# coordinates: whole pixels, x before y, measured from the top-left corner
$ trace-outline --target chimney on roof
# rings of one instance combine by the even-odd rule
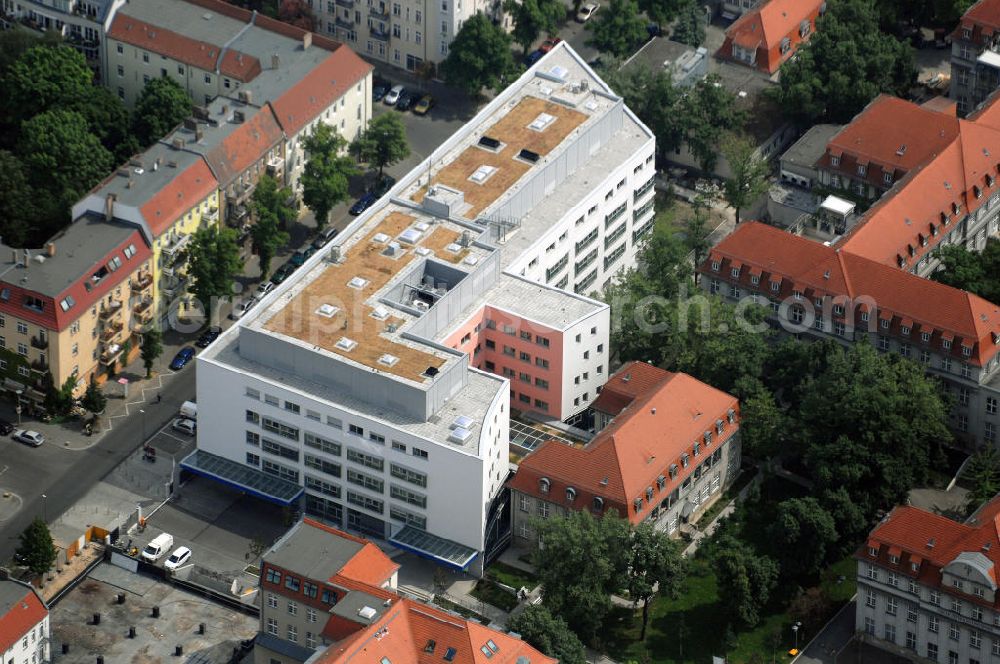
[[[307,50],[311,46],[312,42],[312,32],[306,31],[303,35],[302,40],[302,44],[303,50]]]
[[[221,108],[220,114],[224,119],[227,115],[228,111],[228,105],[223,105]]]
[[[104,214],[105,221],[109,221],[113,218],[114,212],[114,207],[116,196],[114,193],[106,193],[105,203]]]
[[[655,415],[657,411],[655,407],[654,407],[652,408],[651,409],[651,414],[654,415]]]
[[[279,54],[273,54],[272,57],[271,61],[272,69],[279,69],[280,65],[280,59],[278,55]]]
[[[627,373],[623,376],[622,381],[626,383],[630,381],[631,379],[631,373]]]
[[[56,254],[56,246],[53,242],[49,242],[46,246],[46,253],[48,257],[54,257]]]
[[[196,127],[195,132],[195,140],[196,142],[200,142],[202,140],[203,136],[203,129],[200,127]]]
[[[928,549],[933,549],[935,545],[935,539],[931,537],[928,541],[927,546]]]
[[[197,121],[193,118],[186,118],[183,123],[184,129],[188,130],[193,131],[197,128]]]
[[[185,143],[184,139],[180,137],[175,137],[172,142],[173,147],[177,149],[181,149],[184,147]]]

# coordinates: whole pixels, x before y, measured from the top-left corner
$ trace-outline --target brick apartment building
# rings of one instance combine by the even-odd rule
[[[897,507],[872,531],[866,543],[858,550],[856,628],[859,638],[916,662],[981,663],[1000,661],[1000,599],[997,582],[1000,542],[1000,499],[994,498],[965,523],[960,523],[931,512],[908,506]]]
[[[523,460],[509,484],[512,502],[511,509],[515,542],[533,545],[536,539],[531,520],[566,514],[569,510],[588,510],[597,517],[611,511],[635,524],[648,520],[671,535],[682,524],[713,503],[736,475],[740,464],[738,400],[683,373],[671,373],[641,362],[628,363],[608,381],[594,405],[597,426],[606,425],[589,444],[580,448],[555,439],[546,442]]]

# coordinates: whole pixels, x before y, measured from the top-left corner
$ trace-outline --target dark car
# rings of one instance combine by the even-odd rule
[[[377,80],[373,82],[373,101],[378,102],[382,100],[392,87],[391,83],[386,80]]]
[[[349,210],[349,213],[354,216],[357,216],[363,213],[377,201],[379,197],[373,192],[368,192],[361,197]]]
[[[293,254],[289,260],[290,264],[297,268],[303,265],[308,258],[315,253],[315,249],[311,246],[307,246],[306,248],[298,250]]]
[[[404,90],[400,95],[396,104],[396,109],[402,111],[407,111],[411,109],[418,99],[413,93]]]
[[[174,371],[180,371],[185,365],[191,361],[195,354],[194,348],[187,346],[180,349],[170,364],[170,369]]]
[[[13,432],[14,426],[9,422],[0,418],[0,435],[6,436]]]
[[[377,181],[370,191],[378,197],[385,195],[396,183],[396,179],[389,175],[383,174],[381,178]]]
[[[539,49],[532,52],[525,57],[524,61],[527,66],[531,66],[538,62],[546,53]]]
[[[195,343],[196,346],[200,348],[207,348],[213,341],[219,337],[222,331],[221,327],[217,326],[211,326],[203,333]]]
[[[563,41],[560,37],[550,37],[542,42],[542,43],[538,49],[544,53],[547,53],[553,49],[557,45]]]
[[[276,284],[282,283],[296,268],[289,263],[285,263],[274,272],[270,279],[270,281]]]

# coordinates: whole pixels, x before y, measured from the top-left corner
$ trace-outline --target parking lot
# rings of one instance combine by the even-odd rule
[[[259,624],[256,618],[148,577],[132,573],[106,563],[97,567],[86,579],[55,606],[51,614],[51,661],[69,664],[93,664],[96,655],[103,655],[106,662],[160,662],[174,660],[200,664],[222,664],[229,661],[241,641],[254,637]],[[70,643],[70,653],[61,654],[62,643]],[[175,647],[183,646],[183,658],[175,657]],[[117,604],[118,593],[124,593],[125,603]],[[153,618],[153,606],[159,608],[159,617]],[[129,638],[129,627],[135,628],[135,638]],[[94,613],[100,613],[99,625],[93,619]],[[198,632],[202,622],[206,627],[204,635]]]

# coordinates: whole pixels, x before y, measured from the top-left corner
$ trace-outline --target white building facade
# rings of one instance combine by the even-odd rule
[[[5,575],[0,578],[0,660],[5,664],[40,664],[50,661],[49,632],[49,612],[33,589],[27,585],[8,579]]]

